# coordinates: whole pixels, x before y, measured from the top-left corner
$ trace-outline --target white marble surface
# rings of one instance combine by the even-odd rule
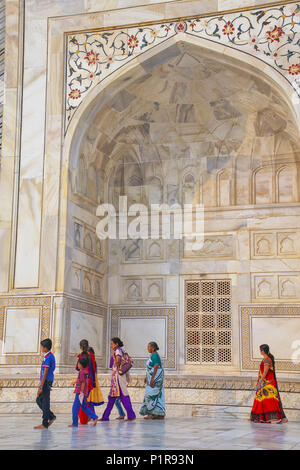
[[[163,358],[166,354],[166,319],[157,319],[153,318],[149,319],[129,318],[120,318],[120,336],[124,344],[125,348],[129,353],[133,357],[143,358],[148,356],[147,346],[150,341],[155,341],[160,347],[159,353]]]
[[[122,279],[135,279],[141,286],[141,296],[130,299],[130,305],[177,304],[179,366],[184,370],[184,295],[178,284],[184,279],[201,276],[232,279],[233,365],[213,369],[217,375],[240,370],[240,339],[238,306],[246,302],[297,302],[299,298],[299,232],[300,224],[297,185],[290,172],[296,174],[295,163],[299,158],[298,122],[292,110],[294,103],[287,86],[275,85],[275,72],[252,57],[241,63],[239,54],[230,48],[212,46],[203,48],[203,42],[189,39],[168,42],[139,59],[133,59],[126,71],[117,71],[108,78],[101,94],[93,95],[73,123],[64,141],[62,137],[64,52],[62,39],[64,32],[155,20],[164,21],[172,18],[240,7],[237,0],[173,0],[71,0],[29,0],[25,2],[25,32],[24,71],[16,62],[23,57],[22,21],[18,17],[19,1],[7,1],[7,62],[4,128],[4,158],[1,163],[0,184],[0,227],[2,271],[0,275],[0,292],[7,294],[13,286],[19,288],[18,294],[26,294],[28,288],[36,288],[35,292],[71,292],[82,299],[95,301],[96,286],[91,287],[92,293],[72,290],[72,261],[78,263],[80,272],[101,277],[101,299],[113,306],[129,301]],[[132,197],[153,194],[166,202],[178,198],[204,202],[207,208],[205,229],[207,233],[205,249],[190,258],[184,258],[182,247],[164,243],[159,250],[144,246],[140,258],[125,263],[119,246],[109,248],[102,260],[93,252],[74,248],[73,217],[83,221],[93,233],[96,224],[95,205],[99,200],[107,201],[116,185],[108,186],[113,171],[126,153],[130,163],[143,161],[143,185],[126,187]],[[72,352],[78,351],[78,343],[85,331],[97,350],[106,341],[101,318],[78,312],[73,315],[71,330],[66,332]],[[60,316],[50,313],[56,344],[60,345],[70,309],[62,307],[66,312]],[[85,177],[87,194],[72,193],[71,180],[82,184]],[[258,245],[260,234],[266,230],[270,236],[270,250]],[[295,250],[286,249],[284,230],[291,232]],[[21,142],[20,185],[14,188],[13,179],[18,167]],[[269,340],[273,349],[281,345],[282,338],[274,334]],[[16,248],[12,234],[17,218],[17,203],[19,212]],[[86,171],[76,174],[81,151]],[[255,6],[270,1],[246,0],[242,6]],[[61,362],[66,361],[68,345],[62,344]],[[255,200],[272,202],[272,205],[254,205]],[[23,108],[18,108],[17,97],[23,95]],[[270,162],[272,169],[272,186],[265,181],[270,174]],[[270,295],[256,296],[269,291],[266,282],[271,279]],[[291,165],[284,176],[282,165]],[[260,291],[256,280],[267,288]],[[263,165],[262,173],[253,173]],[[133,171],[127,178],[139,176]],[[23,73],[24,87],[20,88]],[[16,193],[13,206],[13,187]],[[10,254],[16,252],[16,261]],[[211,372],[213,366],[204,366]],[[15,272],[15,285],[11,274]],[[195,186],[190,177],[195,176]],[[150,286],[157,279],[157,286]]]
[[[158,451],[166,449],[179,451],[184,449],[205,450],[300,450],[300,423],[290,423],[282,425],[256,424],[248,422],[246,418],[239,419],[232,414],[221,411],[214,414],[204,414],[200,417],[193,418],[182,416],[175,418],[167,418],[163,421],[149,421],[139,418],[134,422],[128,423],[114,420],[97,424],[96,428],[92,428],[88,425],[73,429],[67,427],[70,423],[71,415],[59,415],[56,421],[48,430],[42,431],[33,430],[33,426],[40,422],[37,416],[27,415],[18,416],[4,415],[0,416],[0,429],[2,436],[0,444],[1,449],[61,450],[65,449],[74,450],[87,450],[106,449],[111,451],[111,456],[118,450],[126,450],[128,455],[134,455],[134,449]]]
[[[69,353],[73,354],[80,351],[79,342],[83,339],[88,339],[89,345],[93,347],[97,356],[101,356],[103,352],[103,317],[97,316],[73,310],[72,309],[71,314]]]
[[[6,322],[4,346],[4,353],[35,353],[39,352],[39,332],[40,310],[39,308],[8,308],[6,312]]]
[[[271,348],[271,352],[275,357],[275,359],[287,360],[291,361],[292,357],[295,352],[295,346],[296,342],[300,343],[300,317],[292,318],[286,316],[282,318],[267,317],[265,318],[253,317],[251,321],[252,326],[251,330],[252,340],[252,354],[254,359],[261,359],[262,357],[259,353],[259,346],[262,344],[269,344]]]

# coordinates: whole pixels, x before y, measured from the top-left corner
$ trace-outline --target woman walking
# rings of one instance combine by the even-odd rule
[[[81,352],[77,356],[78,360],[76,364],[76,370],[79,371],[79,359],[84,358],[88,360],[88,364],[87,369],[89,376],[89,380],[88,387],[89,393],[87,399],[87,407],[91,408],[88,402],[89,396],[92,390],[96,387],[95,374],[95,360],[93,360],[92,354],[88,352],[89,347],[89,343],[86,339],[82,339],[79,344]],[[88,422],[88,417],[86,413],[85,414],[81,407],[79,410],[79,419],[81,425],[86,425]]]
[[[146,386],[144,398],[140,413],[146,419],[164,419],[165,415],[165,407],[164,384],[164,371],[161,359],[158,353],[159,348],[156,342],[150,342],[148,345],[148,352],[151,353],[146,366],[147,368],[145,382]]]
[[[269,346],[266,344],[260,345],[260,352],[263,357],[260,367],[257,385],[255,386],[256,393],[252,410],[250,420],[257,423],[270,423],[275,422],[280,423],[284,423],[288,421],[283,410],[278,387],[275,370],[275,358],[270,352]]]
[[[124,354],[123,348],[123,343],[119,338],[115,337],[111,339],[110,344],[112,352],[111,364],[112,368],[111,387],[110,392],[108,398],[108,403],[106,408],[100,421],[108,421],[112,409],[116,401],[117,397],[119,397],[127,413],[127,421],[135,420],[136,416],[132,408],[131,402],[127,388],[127,383],[129,379],[128,373],[123,374],[121,368],[122,358]]]
[[[92,368],[94,372],[95,382],[95,387],[90,391],[87,402],[91,409],[95,412],[94,407],[97,406],[104,404],[104,400],[102,392],[99,383],[97,373],[97,364],[95,360],[95,353],[93,348],[89,346],[88,351],[89,352],[92,362]]]

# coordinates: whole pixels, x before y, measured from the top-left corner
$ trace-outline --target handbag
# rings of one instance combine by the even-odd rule
[[[123,351],[122,357],[121,359],[121,363],[119,367],[119,371],[118,371],[120,375],[124,375],[125,374],[131,369],[133,365],[133,361],[129,355],[128,353]]]

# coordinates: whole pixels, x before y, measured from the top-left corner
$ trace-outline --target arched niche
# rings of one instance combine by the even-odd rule
[[[288,149],[297,149],[299,142],[298,125],[295,112],[284,79],[261,63],[240,52],[218,47],[198,38],[189,38],[179,35],[134,59],[91,91],[79,107],[71,122],[66,135],[63,151],[63,163],[69,172],[69,181],[75,181],[79,171],[87,170],[87,181],[92,180],[87,168],[92,165],[93,181],[97,182],[97,201],[108,202],[111,198],[112,190],[117,190],[115,195],[127,194],[134,200],[145,201],[148,197],[145,188],[148,182],[158,181],[157,174],[162,184],[163,201],[184,200],[183,195],[177,193],[183,185],[179,176],[183,166],[181,161],[189,161],[189,166],[194,165],[203,182],[201,190],[204,204],[213,207],[217,206],[228,180],[223,170],[234,168],[235,180],[231,182],[237,194],[246,184],[250,191],[240,192],[239,205],[276,202],[273,197],[273,185],[267,199],[259,199],[259,190],[251,196],[251,175],[255,167],[254,189],[257,181],[268,184],[267,177],[262,174],[268,166],[281,159],[284,152],[284,141]],[[78,203],[82,209],[95,214],[96,205],[86,190],[86,199],[73,200],[73,207]],[[62,205],[66,207],[61,213],[69,217],[71,213],[69,202],[73,197],[72,188],[67,181],[62,181],[62,187],[67,188],[67,197],[63,198]],[[291,150],[284,155],[286,163],[294,163],[298,172],[298,153]],[[60,219],[62,233],[66,232],[67,219]],[[230,189],[226,201],[230,205],[235,202]],[[88,147],[90,155],[85,155],[85,168],[80,158]],[[153,179],[147,177],[150,165]]]

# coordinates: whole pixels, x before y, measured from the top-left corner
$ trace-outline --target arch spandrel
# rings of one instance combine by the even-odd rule
[[[67,66],[65,105],[65,115],[66,129],[86,96],[97,86],[111,80],[113,76],[132,61],[139,61],[144,62],[144,68],[151,68],[151,60],[142,57],[150,51],[161,48],[165,53],[172,40],[175,44],[180,40],[192,42],[200,39],[202,47],[214,50],[223,50],[224,55],[240,58],[241,61],[249,64],[253,63],[258,69],[265,69],[265,73],[270,76],[274,76],[275,81],[282,82],[283,86],[291,89],[287,91],[293,98],[295,107],[299,106],[299,85],[297,78],[300,74],[300,60],[299,41],[300,37],[299,24],[300,11],[298,3],[292,3],[287,5],[271,7],[263,10],[257,9],[202,18],[193,17],[178,21],[171,21],[158,24],[143,25],[104,31],[84,31],[67,35]],[[173,50],[176,55],[176,45],[166,53],[170,56]]]

